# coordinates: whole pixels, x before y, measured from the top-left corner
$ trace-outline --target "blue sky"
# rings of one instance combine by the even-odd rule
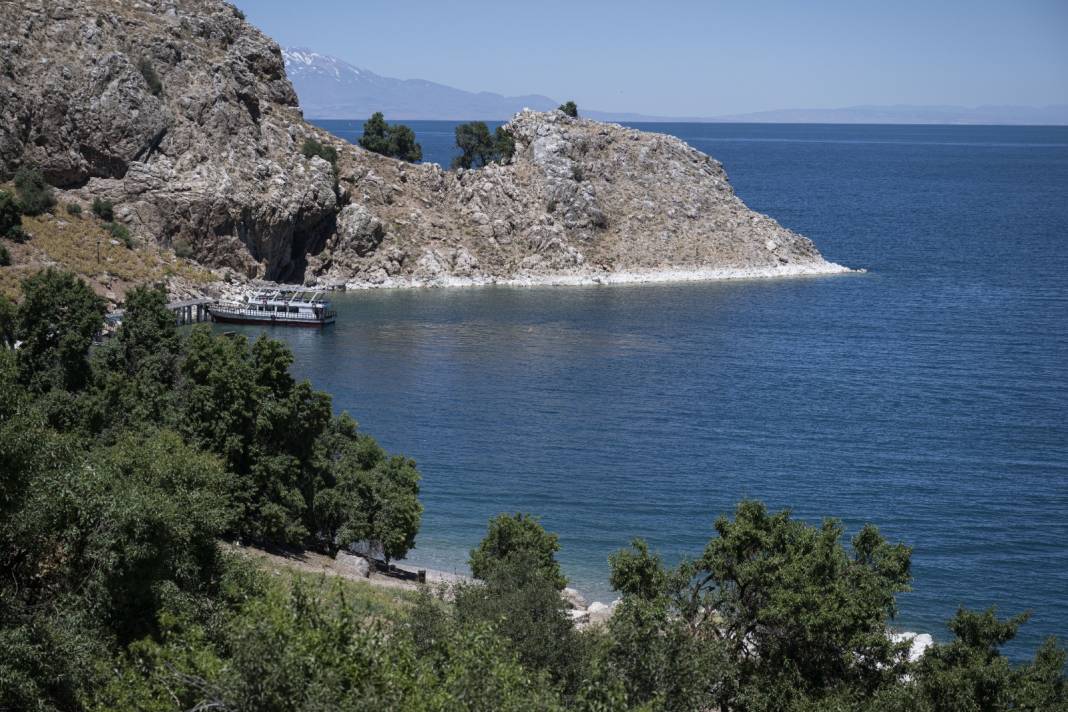
[[[807,2],[778,0],[640,2],[563,0],[511,3],[505,0],[456,2],[304,0],[237,0],[248,19],[285,46],[306,46],[387,76],[426,79],[466,89],[513,94],[539,93],[595,109],[681,116],[703,116],[787,108],[826,108],[866,104],[1068,104],[1068,0],[908,0]]]

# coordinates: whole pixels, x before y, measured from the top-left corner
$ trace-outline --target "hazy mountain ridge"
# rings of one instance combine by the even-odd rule
[[[509,97],[490,92],[470,92],[421,79],[399,79],[382,76],[334,57],[317,53],[305,48],[288,48],[283,50],[286,72],[298,91],[305,114],[317,118],[362,118],[381,110],[389,119],[473,119],[506,120],[524,108],[546,111],[557,107],[560,103],[542,95],[529,95]]]
[[[505,96],[489,92],[472,92],[421,79],[397,79],[382,76],[334,57],[303,48],[283,49],[287,73],[295,88],[306,116],[324,119],[360,119],[382,110],[388,118],[415,120],[507,120],[525,107],[546,112],[562,102],[543,95]],[[636,112],[603,111],[583,108],[583,115],[597,120],[635,122],[708,122],[801,123],[965,124],[1007,124],[1068,125],[1068,105],[1033,106],[985,106],[862,105],[853,107],[788,109],[702,117],[649,115]]]

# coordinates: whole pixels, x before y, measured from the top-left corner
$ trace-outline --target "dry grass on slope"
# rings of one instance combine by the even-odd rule
[[[57,205],[55,213],[23,218],[23,229],[31,238],[21,245],[5,239],[3,243],[11,255],[12,266],[0,267],[0,294],[13,298],[18,295],[20,281],[47,267],[67,269],[83,277],[96,292],[114,304],[122,301],[127,290],[139,284],[168,282],[176,278],[193,285],[206,283],[215,279],[211,272],[187,260],[178,258],[170,251],[135,237],[133,247],[129,248],[109,233],[103,222],[90,214],[86,205],[81,215],[70,215]]]

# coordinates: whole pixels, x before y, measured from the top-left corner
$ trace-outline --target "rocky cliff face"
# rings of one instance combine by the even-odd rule
[[[337,231],[318,254],[309,257],[309,276],[327,282],[343,282],[353,286],[378,285],[611,281],[618,279],[679,279],[724,276],[762,276],[843,271],[841,267],[824,261],[811,241],[748,209],[734,193],[721,164],[673,137],[550,113],[521,112],[507,125],[516,140],[516,155],[508,165],[491,165],[480,170],[448,172],[435,165],[409,166],[352,150],[345,151],[339,172],[349,204],[341,210]]]
[[[337,205],[332,168],[321,159],[306,160],[300,153],[301,115],[277,45],[243,21],[233,7],[215,0],[21,0],[0,5],[0,172],[8,177],[22,163],[37,163],[54,185],[115,200],[118,216],[137,233],[170,245],[184,240],[203,261],[253,276],[284,279],[293,273],[294,255],[302,255],[304,246],[333,232]]]
[[[518,147],[510,164],[450,173],[435,165],[409,165],[368,153],[304,123],[277,45],[245,22],[231,5],[215,0],[25,0],[0,4],[0,170],[5,178],[25,162],[40,165],[50,180],[85,201],[99,195],[116,201],[117,215],[139,235],[167,246],[187,242],[200,262],[250,277],[365,286],[608,279],[612,277],[763,275],[840,271],[823,260],[810,241],[747,209],[734,194],[720,164],[677,139],[550,113],[522,112],[508,124]],[[321,158],[304,158],[300,148],[309,136],[334,145],[340,154],[336,169]]]

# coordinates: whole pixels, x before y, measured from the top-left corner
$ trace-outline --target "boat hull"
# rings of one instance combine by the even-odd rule
[[[273,315],[265,315],[261,317],[257,315],[246,315],[212,311],[211,315],[213,321],[221,323],[270,325],[285,326],[294,326],[310,328],[319,328],[334,323],[336,317],[332,316],[321,319],[294,319],[283,316]]]

